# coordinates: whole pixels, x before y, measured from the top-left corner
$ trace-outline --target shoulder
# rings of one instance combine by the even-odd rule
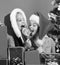
[[[13,40],[13,37],[11,35],[7,34],[7,39],[9,40]]]
[[[4,17],[4,23],[6,26],[9,25],[10,21],[9,23],[10,19],[10,13],[8,14]]]
[[[46,27],[45,31],[47,31],[44,33],[48,34],[47,33],[54,28],[53,24],[49,23]]]
[[[10,18],[10,14],[11,13],[7,14],[4,18],[5,19]]]

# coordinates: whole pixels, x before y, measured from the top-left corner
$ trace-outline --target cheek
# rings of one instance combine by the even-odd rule
[[[32,26],[28,27],[31,29],[29,30],[33,30],[33,27]]]
[[[18,22],[19,27],[20,26],[24,25],[24,22],[20,21],[21,22]]]
[[[21,24],[19,21],[18,23],[17,23],[19,27]]]
[[[17,15],[16,18],[19,22],[20,18],[19,15],[18,17]]]
[[[30,26],[30,29],[33,31],[35,31],[37,28],[38,27]]]
[[[20,29],[21,29],[21,25],[22,24],[18,23],[17,24],[19,28]]]
[[[37,27],[38,26],[34,27],[34,30],[37,31]]]

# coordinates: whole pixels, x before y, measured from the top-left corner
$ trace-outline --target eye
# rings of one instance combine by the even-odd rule
[[[30,28],[31,26],[32,25],[27,26]]]
[[[22,19],[21,19],[18,21],[22,21]]]
[[[34,24],[32,25],[35,27],[38,25]]]

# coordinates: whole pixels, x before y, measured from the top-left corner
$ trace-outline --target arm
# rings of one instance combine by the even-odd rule
[[[10,47],[15,47],[15,45],[13,37],[7,34],[7,39],[9,48]]]
[[[32,46],[31,40],[29,39],[27,39],[25,43],[25,47],[27,48],[31,48]]]

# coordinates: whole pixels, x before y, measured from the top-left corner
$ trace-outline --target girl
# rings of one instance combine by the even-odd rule
[[[39,37],[40,27],[40,17],[38,12],[36,13],[35,13],[31,15],[29,21],[30,19],[30,26],[29,27],[32,33],[31,41],[33,42],[32,46],[33,45],[35,49],[39,50],[39,49],[36,48],[40,47],[40,54],[42,52],[43,52],[42,46],[43,42]]]
[[[8,35],[9,35],[13,38],[14,42],[14,46],[24,46],[24,42],[21,32],[22,28],[27,26],[26,16],[23,10],[19,8],[17,8],[13,9],[13,10],[10,14],[8,19],[8,16],[5,17],[5,21],[4,22],[7,27],[7,31]],[[12,43],[10,43],[11,45],[12,47]],[[8,37],[9,39],[9,36]]]

